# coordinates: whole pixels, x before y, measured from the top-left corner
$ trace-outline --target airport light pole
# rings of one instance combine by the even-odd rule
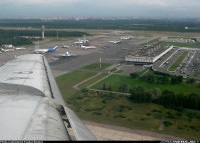
[[[101,55],[100,57],[100,70],[101,68]]]
[[[100,66],[99,64],[101,70],[102,64],[101,66],[102,61],[101,58],[101,54],[104,52],[99,52],[100,54],[100,59],[99,60],[100,64],[99,62]]]
[[[58,30],[57,32],[57,40],[58,38]]]

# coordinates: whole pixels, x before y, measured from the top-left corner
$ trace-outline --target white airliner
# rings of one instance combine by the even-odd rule
[[[7,52],[17,50],[24,50],[26,48],[16,48],[14,45],[12,48],[6,49],[2,48],[1,51],[3,52]]]
[[[4,48],[0,49],[4,52],[14,51],[14,49],[2,49]]]
[[[131,39],[131,37],[121,37],[121,40],[127,40]]]
[[[82,40],[78,39],[75,43],[74,41],[74,44],[82,44],[90,42],[87,40]]]
[[[69,48],[69,46],[63,43],[62,46],[62,48]]]
[[[43,53],[52,52],[56,51],[58,47],[56,46],[52,49],[36,49],[32,52],[35,53]]]
[[[58,54],[54,57],[73,57],[78,55],[73,54],[69,54],[69,52],[64,53],[66,54]]]
[[[118,44],[122,41],[118,40],[120,41],[108,41],[111,43]]]
[[[81,45],[81,48],[86,49],[95,49],[97,47],[93,46],[85,46]]]
[[[78,41],[74,42],[74,44],[83,44],[85,42],[81,41]]]
[[[13,48],[15,50],[24,50],[27,49],[22,47],[20,48],[16,48],[14,45]]]

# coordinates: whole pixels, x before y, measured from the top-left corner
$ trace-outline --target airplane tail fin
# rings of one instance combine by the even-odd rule
[[[56,51],[58,47],[57,46],[53,48],[55,49]]]

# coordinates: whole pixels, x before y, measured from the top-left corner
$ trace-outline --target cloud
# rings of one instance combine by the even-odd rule
[[[185,0],[0,0],[0,17],[11,15],[10,16],[34,16],[36,17],[45,16],[49,17],[54,16],[134,16],[141,17],[146,16],[144,17],[153,16],[163,16],[167,15],[176,16],[178,15],[184,17],[185,15],[193,17],[195,16],[198,17],[198,13],[200,13],[199,7],[200,5],[200,0],[189,0],[191,1]]]

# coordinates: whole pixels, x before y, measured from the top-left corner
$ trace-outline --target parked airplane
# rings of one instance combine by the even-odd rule
[[[69,46],[63,43],[62,46],[62,48],[69,48]]]
[[[82,41],[78,41],[74,42],[74,44],[84,44],[84,42]]]
[[[16,48],[14,45],[13,48],[15,50],[25,50],[27,48]]]
[[[14,49],[6,49],[2,48],[1,50],[4,52],[14,51]]]
[[[89,42],[89,40],[83,40],[79,39],[75,42],[73,43],[76,44],[84,44]]]
[[[76,140],[96,140],[96,138],[88,129],[84,124],[71,109],[67,107],[63,99],[56,82],[46,58],[40,54],[29,54],[16,57],[17,58],[0,67],[0,104],[1,102],[0,111],[0,140],[38,140],[42,141],[49,140],[72,140],[72,138]]]
[[[58,54],[54,57],[73,57],[78,55],[73,54],[69,54],[69,52],[64,53],[66,54]]]
[[[56,46],[52,49],[36,49],[32,52],[37,53],[43,53],[52,52],[56,51],[58,47]]]
[[[121,37],[121,40],[127,40],[131,39],[131,37]]]
[[[85,46],[81,45],[81,48],[86,49],[95,49],[97,47],[93,46]]]
[[[120,41],[108,41],[111,43],[118,44],[122,41],[118,40]]]

